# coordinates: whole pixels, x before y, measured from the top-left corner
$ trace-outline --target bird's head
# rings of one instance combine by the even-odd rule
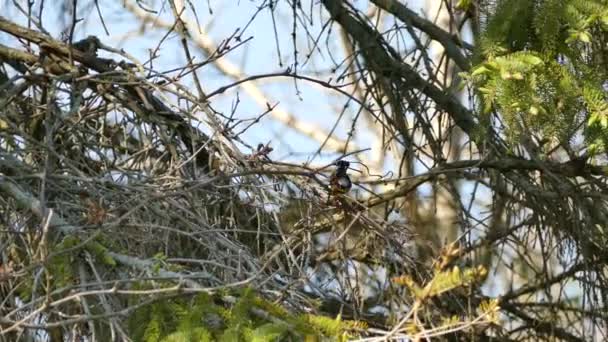
[[[336,165],[338,169],[340,169],[345,170],[349,168],[350,164],[348,161],[340,160],[337,161],[333,164]]]

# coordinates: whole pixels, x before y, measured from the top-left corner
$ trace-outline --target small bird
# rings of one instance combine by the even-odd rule
[[[340,160],[334,163],[337,167],[333,174],[331,175],[330,180],[330,195],[344,194],[348,192],[352,187],[352,183],[347,173],[350,163],[346,161]]]

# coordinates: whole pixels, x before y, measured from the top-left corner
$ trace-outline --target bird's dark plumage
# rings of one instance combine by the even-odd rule
[[[335,171],[332,175],[330,179],[330,189],[332,194],[343,194],[348,192],[352,188],[352,183],[347,173],[348,168],[350,164],[349,162],[340,160],[335,163],[337,167]]]

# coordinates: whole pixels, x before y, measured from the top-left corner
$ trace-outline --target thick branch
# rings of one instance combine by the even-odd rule
[[[470,63],[466,56],[462,53],[460,48],[463,44],[461,40],[456,36],[445,31],[430,21],[421,17],[401,3],[395,0],[371,0],[375,5],[392,14],[408,25],[410,25],[424,32],[430,37],[443,45],[448,56],[453,59],[456,64],[463,70],[468,70],[470,67]]]
[[[378,33],[366,24],[354,18],[342,5],[343,0],[322,0],[323,4],[334,20],[338,22],[349,35],[357,42],[369,63],[373,63],[372,68],[381,72],[389,79],[400,78],[408,85],[419,90],[434,101],[440,109],[448,113],[459,127],[470,136],[474,136],[476,124],[473,113],[463,106],[457,98],[428,82],[418,74],[415,69],[395,58],[400,55],[389,46],[383,43]]]

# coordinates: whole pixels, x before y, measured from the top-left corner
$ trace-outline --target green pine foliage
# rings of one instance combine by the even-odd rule
[[[129,318],[128,327],[135,341],[155,342],[196,341],[290,341],[311,340],[315,341],[330,340],[344,340],[353,335],[352,331],[363,327],[360,323],[353,321],[346,321],[318,315],[306,314],[298,315],[289,313],[277,303],[273,303],[262,298],[253,289],[247,288],[230,294],[211,295],[203,293],[194,296],[166,299],[162,299],[137,309]],[[223,296],[237,298],[236,302],[221,300]],[[138,289],[150,288],[146,285],[137,284]]]
[[[129,328],[133,335],[135,341],[198,341],[213,340],[213,324],[206,327],[203,323],[206,316],[219,315],[218,310],[209,295],[205,294],[200,294],[188,299],[170,299],[160,300],[149,305],[142,307],[135,311],[129,318]],[[147,286],[139,284],[135,287],[139,289],[147,288]]]
[[[405,275],[396,277],[392,280],[397,284],[407,287],[417,300],[424,301],[430,298],[435,297],[461,287],[469,286],[478,283],[482,283],[487,275],[487,270],[482,266],[462,269],[456,266],[451,269],[441,270],[443,269],[436,269],[432,279],[427,282],[423,287],[415,282],[411,276]]]
[[[339,336],[342,332],[344,326],[340,319],[334,319],[330,317],[313,315],[306,315],[305,317],[310,324],[316,327],[321,330],[325,334],[331,336]]]
[[[56,291],[62,291],[79,283],[80,279],[77,272],[77,263],[81,257],[84,250],[103,264],[114,267],[116,264],[115,260],[107,253],[108,249],[100,243],[96,241],[97,238],[84,240],[77,236],[72,235],[65,237],[59,241],[51,245],[51,248],[44,247],[47,242],[37,241],[37,258],[41,260],[44,264],[45,270],[45,279],[44,284],[49,286],[37,286],[36,291],[42,290],[47,294]],[[24,282],[23,286],[19,286],[17,293],[24,300],[31,300],[34,289],[35,279],[38,268],[30,268],[30,272],[28,276],[28,281]]]
[[[192,341],[203,342],[210,342],[214,340],[211,334],[205,329],[201,327],[197,327],[190,331],[177,331],[171,334],[162,340],[165,342],[188,342]]]
[[[86,249],[98,260],[103,264],[107,266],[115,267],[117,264],[115,260],[108,254],[108,248],[101,243],[95,241],[91,241],[86,244]]]
[[[62,288],[73,284],[76,278],[75,274],[76,271],[74,261],[74,257],[79,251],[78,246],[82,244],[81,240],[79,238],[72,236],[65,236],[59,243],[54,246],[53,251],[55,251],[49,258],[47,265],[48,272],[52,277],[52,289]]]
[[[456,266],[447,268],[459,253],[459,249],[445,249],[435,263],[433,276],[422,284],[414,280],[412,276],[406,274],[392,279],[393,283],[407,288],[415,300],[411,307],[413,319],[403,322],[405,330],[412,335],[412,340],[416,340],[429,333],[429,329],[439,336],[457,329],[471,329],[475,326],[480,327],[499,323],[499,313],[500,309],[498,300],[494,299],[485,300],[479,304],[474,313],[470,312],[465,312],[461,315],[434,317],[433,313],[434,309],[433,303],[442,302],[449,303],[451,296],[461,296],[465,293],[479,287],[487,277],[488,270],[483,266],[463,268]]]
[[[253,342],[277,341],[288,334],[288,326],[284,324],[276,323],[267,323],[257,328],[252,332],[250,340]]]
[[[591,153],[605,152],[608,145],[608,106],[607,102],[608,64],[608,0],[502,0],[496,4],[493,15],[487,19],[480,45],[480,61],[470,74],[465,75],[476,87],[480,94],[480,109],[486,116],[497,111],[502,116],[511,142],[518,143],[520,135],[536,134],[558,143],[567,144],[581,134],[584,138]]]

